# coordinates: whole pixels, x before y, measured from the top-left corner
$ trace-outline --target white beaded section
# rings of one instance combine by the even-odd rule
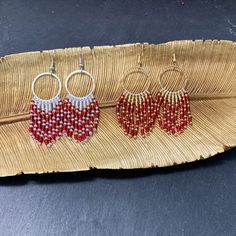
[[[51,111],[58,105],[60,101],[60,97],[58,96],[55,97],[55,98],[48,100],[43,100],[39,98],[36,96],[34,96],[33,99],[38,108],[39,108],[47,113]]]
[[[72,104],[74,106],[80,110],[82,110],[82,109],[87,107],[93,100],[94,97],[93,94],[90,94],[84,97],[78,97],[72,96],[69,94],[68,93],[67,97]]]

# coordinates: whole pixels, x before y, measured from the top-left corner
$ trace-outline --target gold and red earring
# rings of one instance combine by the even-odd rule
[[[181,76],[184,77],[184,72],[178,67],[176,63],[175,54],[173,54],[173,64],[164,69],[160,76],[158,81],[161,88],[157,95],[155,103],[155,107],[157,107],[157,117],[159,124],[160,128],[167,132],[171,134],[176,135],[180,133],[190,124],[192,124],[192,119],[190,107],[190,101],[189,96],[185,88],[187,83],[187,79],[184,80],[184,84],[182,88],[176,91],[168,90],[166,86],[163,86],[162,81],[163,75],[168,72],[173,71],[180,73]]]
[[[125,134],[135,138],[139,133],[144,136],[150,133],[153,128],[157,111],[154,108],[154,100],[151,93],[148,91],[150,86],[150,82],[148,73],[142,68],[142,65],[139,61],[139,66],[131,68],[123,77],[122,82],[122,86],[124,91],[118,100],[116,107],[116,113],[118,121],[120,125],[123,129]],[[143,91],[139,93],[135,93],[128,90],[126,84],[127,78],[132,74],[141,74],[145,77],[146,81],[146,86]]]

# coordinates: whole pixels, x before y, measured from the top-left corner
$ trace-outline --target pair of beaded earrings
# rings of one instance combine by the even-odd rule
[[[54,74],[55,68],[53,61],[50,67],[50,71],[39,74],[33,81],[32,88],[33,97],[30,106],[30,123],[29,132],[33,139],[39,144],[45,143],[49,147],[55,142],[57,138],[63,135],[82,143],[87,140],[96,131],[98,126],[100,113],[98,103],[93,94],[95,87],[95,79],[90,73],[84,70],[83,61],[81,51],[80,58],[80,66],[79,70],[71,72],[66,79],[65,84],[65,88],[68,94],[64,102],[60,97],[62,87],[61,82],[58,76]],[[139,58],[138,66],[133,68],[126,73],[122,80],[123,93],[118,100],[116,107],[116,113],[118,121],[126,134],[136,138],[139,133],[143,136],[149,134],[152,130],[155,124],[156,118],[161,129],[171,134],[176,135],[182,132],[188,125],[192,123],[192,118],[190,108],[189,96],[185,89],[188,80],[186,79],[182,88],[176,91],[170,91],[162,83],[162,78],[165,73],[170,71],[174,71],[184,75],[183,71],[176,64],[175,54],[173,54],[173,65],[168,66],[159,76],[158,82],[161,89],[157,94],[156,98],[153,98],[152,94],[148,91],[151,83],[148,74],[143,68]],[[35,92],[35,84],[41,77],[50,76],[58,81],[59,85],[59,90],[56,96],[48,100],[40,99]],[[92,80],[92,87],[89,93],[83,97],[78,97],[72,94],[68,88],[68,82],[75,74],[86,75]],[[133,93],[126,88],[126,80],[129,74],[139,73],[145,76],[147,80],[145,89],[139,93]]]
[[[155,100],[152,95],[148,90],[150,86],[150,82],[148,74],[142,67],[139,55],[139,66],[133,68],[123,76],[122,84],[124,91],[120,97],[116,106],[116,113],[119,124],[123,129],[126,135],[136,138],[139,132],[143,136],[150,133],[154,126],[156,118],[158,121],[160,128],[170,134],[176,135],[182,132],[188,125],[192,123],[192,118],[190,108],[189,96],[185,89],[187,82],[186,78],[182,88],[176,91],[168,90],[166,86],[163,86],[162,81],[163,75],[168,72],[173,71],[180,73],[183,77],[184,73],[177,65],[176,62],[175,54],[173,54],[173,65],[168,66],[160,75],[158,82],[161,89],[157,94]],[[146,88],[140,93],[134,93],[128,90],[125,82],[128,76],[133,73],[141,73],[147,79]]]
[[[100,113],[98,103],[93,94],[95,87],[95,79],[90,73],[84,70],[82,52],[80,53],[80,65],[79,70],[72,71],[65,80],[65,88],[67,92],[67,97],[63,102],[60,97],[62,86],[61,81],[55,73],[55,65],[53,60],[49,72],[40,73],[33,81],[32,88],[33,97],[30,104],[30,121],[29,132],[33,139],[39,144],[45,143],[49,148],[60,136],[64,135],[81,143],[87,141],[97,129],[99,121],[99,115]],[[35,92],[35,84],[37,81],[46,76],[50,76],[58,81],[59,85],[59,89],[56,96],[48,100],[42,99],[37,96]],[[68,82],[76,74],[88,76],[91,79],[92,87],[90,91],[86,96],[78,97],[71,93],[68,88]]]

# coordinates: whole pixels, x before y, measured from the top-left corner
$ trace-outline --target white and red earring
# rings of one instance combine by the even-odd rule
[[[62,135],[63,127],[63,120],[61,119],[63,115],[62,102],[60,97],[61,91],[62,84],[61,86],[61,81],[58,76],[54,74],[55,69],[55,65],[53,61],[52,61],[49,72],[45,72],[40,74],[33,80],[32,85],[32,89],[33,97],[30,104],[30,118],[29,133],[38,145],[43,143],[49,147],[55,142],[58,137]],[[35,85],[38,80],[46,77],[49,76],[58,81],[59,85],[59,89],[57,95],[50,99],[46,100],[38,97],[35,92]]]
[[[84,70],[82,51],[80,57],[80,66],[79,70],[76,70],[70,73],[66,79],[65,84],[65,88],[67,92],[67,97],[63,104],[63,113],[64,117],[63,132],[65,135],[81,143],[87,141],[93,134],[97,129],[99,121],[100,112],[98,102],[94,96],[93,93],[95,89],[95,79],[88,71]],[[91,90],[89,92],[86,96],[80,97],[74,95],[69,91],[68,84],[69,80],[76,74],[88,76],[87,77],[91,80],[92,84]]]
[[[64,134],[68,137],[82,143],[89,139],[97,129],[99,121],[100,112],[97,100],[96,99],[93,94],[95,87],[95,79],[90,73],[84,70],[84,68],[81,53],[80,60],[80,66],[79,70],[71,72],[66,79],[65,84],[65,88],[67,92],[67,96],[63,103],[60,97],[62,87],[61,82],[58,76],[54,74],[55,69],[55,65],[53,61],[50,67],[50,71],[39,74],[32,82],[32,89],[33,97],[30,104],[30,118],[29,133],[36,142],[38,144],[46,144],[49,148],[56,140],[56,139]],[[57,80],[59,84],[59,89],[56,96],[47,100],[39,98],[35,92],[35,85],[38,80],[47,76],[49,76]],[[76,74],[84,75],[88,76],[92,83],[91,89],[87,95],[82,97],[75,96],[69,91],[68,84],[69,80]]]

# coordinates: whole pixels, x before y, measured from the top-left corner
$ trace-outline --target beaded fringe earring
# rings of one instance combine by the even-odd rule
[[[63,105],[64,109],[64,124],[63,133],[70,138],[74,138],[78,142],[82,143],[88,140],[93,134],[97,129],[99,121],[100,112],[97,100],[96,99],[93,94],[95,87],[95,80],[93,76],[88,72],[84,70],[83,62],[82,57],[82,51],[80,57],[80,69],[72,72],[68,76],[65,83],[65,87],[68,94],[65,100]],[[68,83],[71,78],[77,74],[83,75],[81,74],[87,75],[91,79],[92,83],[92,87],[90,92],[86,96],[82,97],[78,97],[74,95],[69,91],[68,87]]]
[[[155,105],[158,111],[157,117],[159,124],[160,128],[161,128],[168,133],[175,135],[180,133],[190,124],[192,124],[192,118],[190,108],[190,103],[189,96],[184,87],[187,85],[187,79],[185,80],[183,88],[177,91],[171,91],[166,88],[162,84],[161,80],[164,74],[169,71],[174,71],[178,72],[182,75],[184,75],[183,71],[179,68],[176,64],[175,54],[173,54],[173,60],[174,64],[166,68],[161,74],[159,78],[159,84],[161,88],[160,92],[157,95]]]
[[[123,129],[126,135],[133,137],[137,137],[138,133],[139,133],[143,136],[150,133],[154,125],[156,115],[157,111],[154,107],[154,102],[153,98],[151,94],[148,90],[150,85],[150,81],[148,75],[146,71],[142,69],[139,57],[139,66],[133,68],[127,73],[125,75],[122,80],[122,84],[124,91],[118,100],[116,107],[116,113],[118,121],[120,125]],[[144,75],[148,81],[146,87],[143,92],[139,93],[134,93],[127,90],[125,85],[125,81],[129,75],[134,73],[140,73]]]
[[[49,147],[55,142],[57,137],[61,136],[63,127],[63,122],[61,118],[63,110],[62,109],[62,102],[60,97],[61,89],[61,82],[58,76],[54,75],[55,66],[53,60],[50,68],[50,72],[41,73],[34,79],[32,85],[32,89],[33,97],[30,104],[30,119],[29,132],[32,137],[38,145],[44,143]],[[50,76],[58,81],[59,85],[59,90],[56,96],[48,100],[42,99],[37,96],[35,92],[35,83],[41,78],[46,76]]]

